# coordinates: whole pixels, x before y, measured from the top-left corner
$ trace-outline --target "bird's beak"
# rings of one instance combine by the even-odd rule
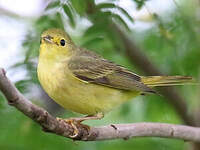
[[[49,43],[53,43],[51,44],[55,43],[51,40],[54,38],[48,35],[41,38],[43,39],[43,40]]]

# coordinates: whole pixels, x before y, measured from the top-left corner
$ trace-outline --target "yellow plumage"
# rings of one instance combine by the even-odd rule
[[[70,72],[66,66],[66,62],[62,63],[63,62],[52,63],[47,60],[43,60],[41,54],[40,57],[38,67],[38,74],[39,80],[42,86],[49,96],[59,104],[63,107],[69,110],[83,114],[91,114],[89,115],[95,114],[99,112],[103,112],[104,113],[111,110],[113,107],[117,106],[135,96],[139,95],[139,92],[127,91],[120,90],[112,88],[94,84],[84,82],[78,79]]]
[[[186,82],[190,82],[192,78],[191,77],[173,76],[161,76],[141,77],[129,71],[125,68],[106,60],[94,53],[80,48],[75,45],[74,44],[66,33],[58,29],[49,29],[42,34],[38,67],[38,77],[41,84],[50,97],[63,107],[72,111],[84,114],[94,115],[100,112],[104,113],[132,98],[142,93],[154,93],[156,92],[149,87],[158,86],[164,86],[182,84]]]

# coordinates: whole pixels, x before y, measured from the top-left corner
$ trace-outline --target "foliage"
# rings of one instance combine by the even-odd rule
[[[197,78],[199,75],[200,60],[199,62],[200,52],[199,21],[195,15],[196,7],[192,10],[183,3],[179,6],[170,14],[163,16],[154,13],[152,22],[155,24],[147,30],[140,32],[130,28],[129,21],[133,26],[135,21],[131,15],[123,8],[115,3],[115,0],[101,3],[97,3],[93,0],[69,0],[65,2],[61,1],[53,1],[47,6],[43,15],[39,18],[33,21],[33,26],[28,33],[24,42],[23,42],[25,58],[23,62],[19,62],[10,68],[11,69],[22,67],[28,71],[27,78],[16,83],[17,87],[24,93],[28,93],[32,84],[39,85],[36,73],[36,62],[39,52],[39,42],[41,32],[48,28],[54,27],[65,29],[76,43],[81,46],[97,52],[106,58],[127,67],[135,72],[141,72],[129,60],[126,54],[123,43],[117,33],[112,27],[113,22],[121,27],[130,37],[134,39],[139,46],[164,73],[171,75],[190,75]],[[36,124],[16,110],[8,106],[2,101],[3,97],[0,97],[0,113],[1,117],[0,124],[0,129],[1,133],[0,140],[0,148],[9,150],[16,149],[24,150],[27,149],[75,149],[79,150],[88,149],[119,149],[149,149],[158,150],[162,149],[179,150],[185,149],[189,146],[185,141],[155,138],[147,138],[133,139],[126,141],[121,140],[98,142],[73,142],[65,138],[50,134],[44,134]],[[139,97],[134,100],[127,103],[110,113],[101,121],[89,121],[88,124],[95,125],[113,123],[137,122],[144,121],[174,123],[182,123],[181,118],[176,114],[176,110],[160,96],[149,95],[145,97]],[[188,107],[195,110],[199,104],[197,92],[197,88],[193,86],[183,87],[179,87],[179,90],[188,101]],[[146,0],[132,0],[139,10],[145,5]],[[68,112],[61,115],[64,117],[73,115],[78,116],[77,114],[72,114]],[[32,94],[33,99],[40,99]]]

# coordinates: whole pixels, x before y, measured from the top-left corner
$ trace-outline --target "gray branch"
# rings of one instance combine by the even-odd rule
[[[160,137],[180,139],[188,141],[200,142],[200,128],[187,126],[183,125],[177,125],[161,123],[135,123],[131,124],[114,124],[105,126],[95,127],[91,127],[90,130],[86,129],[85,126],[77,124],[77,128],[79,132],[77,136],[73,140],[92,141],[104,140],[119,139],[128,139],[134,137]],[[6,98],[9,104],[15,107],[31,119],[38,123],[42,127],[44,131],[56,134],[62,136],[70,138],[73,136],[74,129],[71,125],[62,120],[58,120],[52,116],[45,110],[33,104],[22,95],[10,81],[6,76],[6,72],[0,68],[0,89]]]

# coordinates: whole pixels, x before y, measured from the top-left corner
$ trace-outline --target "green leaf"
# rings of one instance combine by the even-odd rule
[[[117,9],[123,14],[132,22],[134,21],[132,17],[130,16],[126,10],[121,7],[116,5],[112,3],[101,3],[96,6],[97,9],[108,8],[113,8]]]
[[[93,38],[88,40],[81,45],[84,47],[91,45],[95,45],[101,42],[102,40],[103,42],[103,38],[101,37],[95,37],[97,38]]]
[[[59,1],[56,1],[49,3],[45,10],[51,9],[56,7],[60,5],[60,2]]]
[[[118,21],[130,32],[130,30],[128,26],[125,21],[121,18],[122,17],[116,14],[112,14],[113,18],[114,18]]]
[[[21,80],[17,82],[16,81],[15,85],[19,91],[23,92],[21,93],[26,93],[28,89],[27,88],[30,84],[32,81],[33,80]]]
[[[9,67],[9,69],[14,69],[18,67],[20,67],[24,65],[24,62],[18,62],[14,64]]]
[[[75,7],[75,9],[81,17],[82,16],[84,15],[86,11],[87,5],[85,0],[71,0],[71,2],[74,9]]]
[[[108,8],[116,8],[118,6],[112,3],[101,3],[97,5],[96,6],[97,9]]]
[[[105,32],[107,31],[103,25],[104,24],[94,24],[85,31],[83,36],[84,38],[83,44],[80,44],[84,47],[90,45],[92,45],[92,41],[93,43],[97,43],[103,40],[101,39],[106,36],[106,33]]]
[[[63,23],[61,14],[58,12],[57,12],[55,16],[55,22],[56,20],[55,27],[57,27],[63,29],[64,29],[64,24]]]
[[[39,31],[44,31],[45,29],[52,28],[60,28],[64,29],[64,26],[62,20],[61,14],[58,12],[56,12],[56,13],[50,16],[46,15],[40,17],[36,23],[36,25]]]
[[[68,17],[70,21],[70,25],[73,27],[75,27],[75,22],[74,17],[72,11],[68,5],[63,5],[63,9],[66,14]]]
[[[99,35],[103,35],[103,34],[105,30],[105,25],[104,27],[102,23],[98,23],[96,24],[95,24],[90,27],[85,31],[84,36],[85,37],[89,36],[88,37],[95,35],[98,36]]]
[[[113,12],[107,11],[102,13],[104,13],[104,14],[112,18],[113,18],[120,23],[129,31],[130,31],[129,27],[128,26],[124,20],[122,19],[120,15],[112,13]]]
[[[126,10],[118,6],[117,7],[128,19],[132,22],[134,22],[133,18],[130,16]]]
[[[144,5],[146,3],[144,2],[148,0],[132,0],[137,4],[137,9],[141,9]]]

